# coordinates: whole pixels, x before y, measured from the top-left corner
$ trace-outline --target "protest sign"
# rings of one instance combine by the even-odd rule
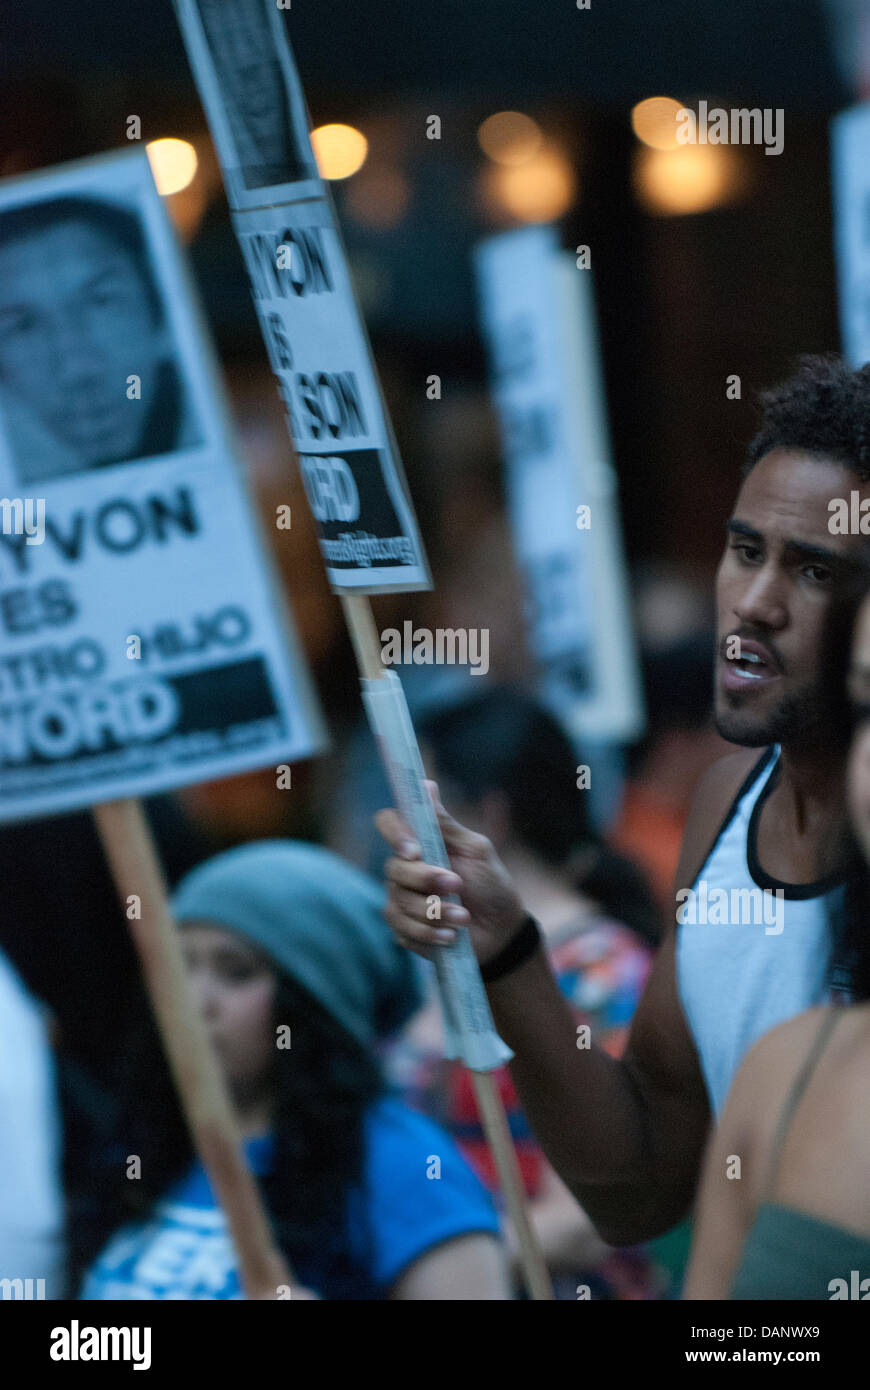
[[[589,273],[560,253],[553,228],[535,227],[498,235],[479,246],[476,257],[482,320],[490,354],[492,381],[507,467],[507,490],[513,536],[526,587],[528,619],[533,648],[542,670],[542,692],[575,736],[599,740],[628,741],[641,730],[642,713],[617,512],[615,477],[610,465]]]
[[[0,798],[0,822],[146,794],[311,755],[323,745],[320,718],[298,643],[273,586],[258,527],[236,463],[235,447],[207,336],[144,151],[95,158],[6,182],[0,188]]]
[[[271,364],[279,384],[331,586],[338,592],[374,593],[429,588],[431,581],[408,490],[352,284],[328,186],[317,176],[304,99],[281,17],[269,0],[174,0],[178,18],[227,181],[227,194]],[[242,104],[263,114],[258,124],[264,142],[269,109],[289,112],[280,141],[273,131],[271,149],[285,149],[284,172],[293,175],[265,189],[240,191],[239,163],[230,132],[234,110]],[[235,46],[255,53],[246,81],[223,55]],[[282,96],[270,106],[265,93],[276,91],[279,73]],[[257,91],[256,73],[272,74]]]
[[[404,478],[395,451],[364,329],[359,316],[330,200],[324,198],[233,215],[271,363],[279,385],[332,588],[368,593],[429,587],[429,576]]]
[[[840,113],[832,122],[832,173],[841,334],[844,354],[856,369],[870,361],[870,102]]]

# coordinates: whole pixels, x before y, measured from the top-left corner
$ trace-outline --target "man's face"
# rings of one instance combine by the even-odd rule
[[[717,573],[717,652],[714,720],[722,737],[745,746],[762,746],[777,742],[789,746],[828,746],[836,732],[831,726],[843,675],[832,649],[838,604],[862,539],[859,535],[831,535],[829,501],[857,490],[863,500],[870,490],[843,464],[794,450],[776,449],[761,458],[742,485],[729,526],[726,548]]]
[[[234,134],[242,163],[280,165],[287,161],[289,139],[285,108],[285,95],[280,68],[273,55],[273,39],[259,0],[248,0],[229,14],[223,0],[200,0],[200,12],[224,97],[228,98],[236,118]]]
[[[79,468],[135,457],[157,385],[157,372],[164,350],[144,284],[133,257],[106,234],[84,222],[69,221],[0,246],[0,386],[34,415],[43,427],[76,453]],[[133,373],[141,379],[141,399],[127,399],[127,377]],[[29,475],[35,478],[38,460],[26,460]]]

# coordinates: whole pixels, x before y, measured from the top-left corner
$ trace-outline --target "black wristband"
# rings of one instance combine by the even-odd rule
[[[525,963],[538,949],[543,941],[538,923],[531,914],[527,914],[520,928],[503,949],[485,965],[480,968],[481,976],[485,984],[493,983]]]

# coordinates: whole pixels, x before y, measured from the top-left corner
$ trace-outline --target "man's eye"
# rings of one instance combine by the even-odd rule
[[[827,583],[831,578],[831,571],[822,565],[810,565],[804,567],[803,573],[812,579],[814,583]]]
[[[751,562],[759,556],[760,552],[758,547],[746,542],[742,542],[733,545],[731,548],[735,551],[740,554],[744,561]]]

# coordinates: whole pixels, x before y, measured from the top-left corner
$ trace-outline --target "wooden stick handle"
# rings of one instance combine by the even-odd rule
[[[381,646],[369,599],[365,596],[341,594],[341,600],[354,648],[360,674],[365,679],[381,679],[384,675],[384,668],[381,659]]]
[[[148,822],[138,799],[127,799],[94,806],[95,822],[124,908],[135,895],[141,916],[127,914],[149,997],[195,1148],[207,1172],[217,1198],[224,1211],[237,1256],[241,1283],[248,1299],[277,1298],[279,1285],[291,1285],[290,1269],[276,1248],[258,1189],[244,1161],[238,1130],[225,1084],[199,1011],[192,997],[177,932],[169,912],[167,890]]]
[[[495,1163],[508,1211],[516,1233],[520,1251],[520,1260],[528,1290],[533,1300],[542,1301],[552,1300],[554,1296],[551,1281],[536,1234],[530,1222],[517,1158],[508,1126],[504,1106],[492,1074],[472,1071],[471,1076],[483,1125]]]

